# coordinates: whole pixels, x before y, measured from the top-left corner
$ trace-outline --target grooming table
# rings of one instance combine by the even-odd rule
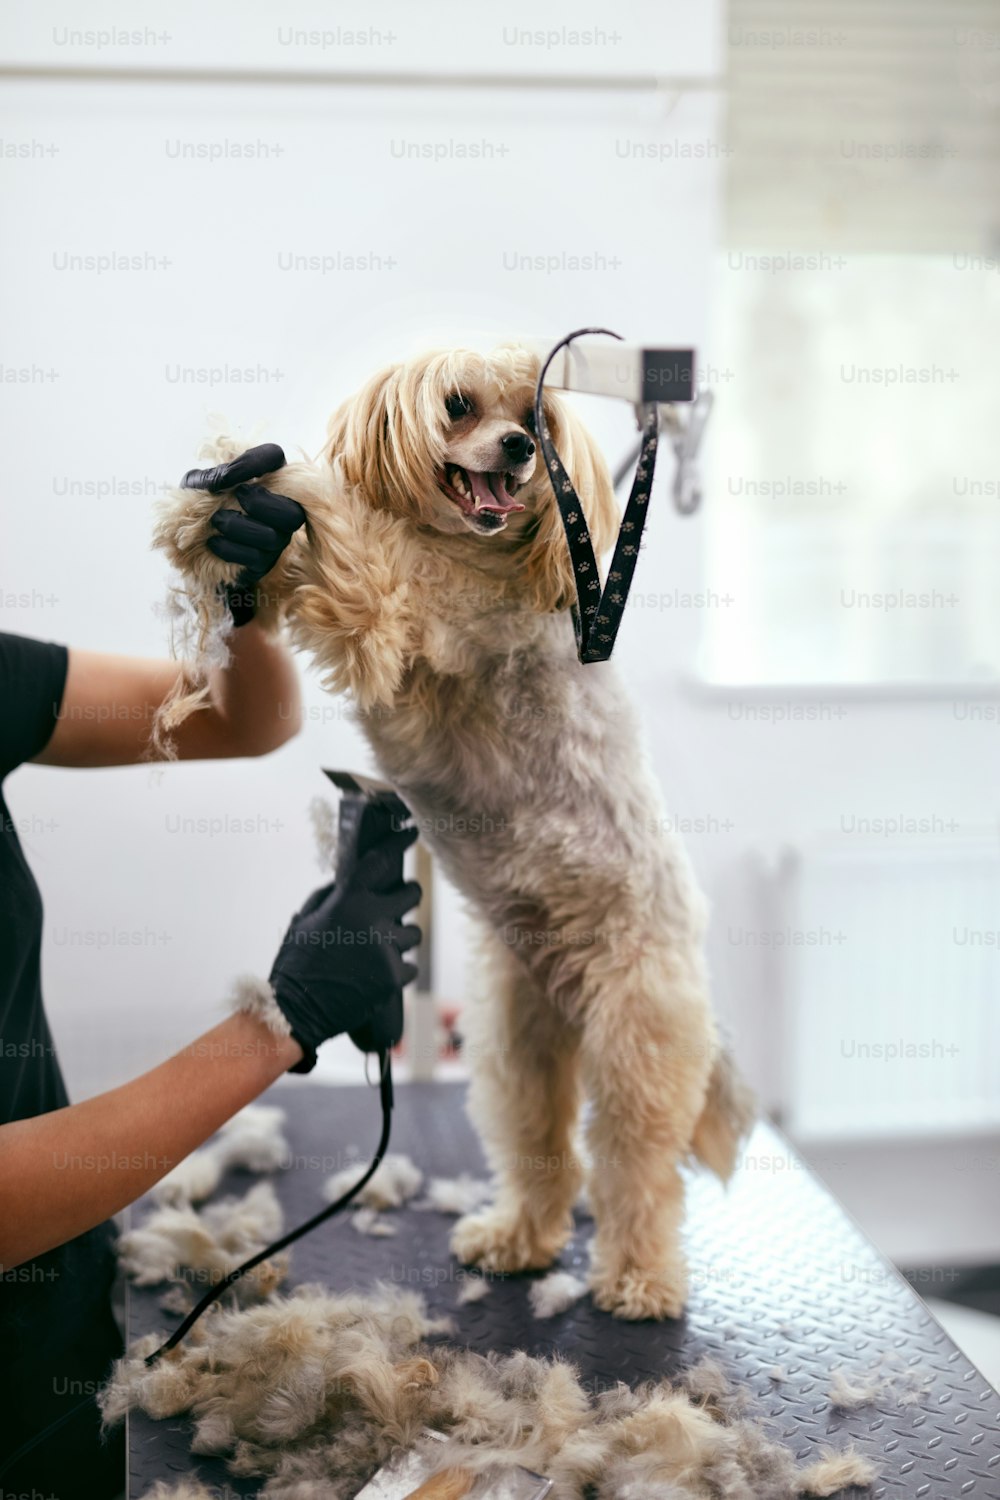
[[[946,1335],[909,1286],[867,1241],[775,1129],[759,1125],[728,1192],[702,1174],[691,1174],[687,1233],[693,1287],[686,1315],[681,1321],[624,1323],[596,1310],[586,1297],[552,1320],[535,1320],[528,1302],[529,1275],[495,1280],[484,1300],[457,1308],[461,1275],[447,1248],[453,1217],[409,1208],[387,1212],[396,1237],[376,1238],[358,1234],[347,1215],[335,1218],[293,1246],[289,1282],[322,1282],[333,1290],[364,1289],[379,1278],[422,1291],[431,1310],[454,1318],[455,1340],[480,1351],[562,1354],[575,1363],[591,1390],[673,1375],[708,1354],[756,1392],[778,1438],[803,1461],[827,1441],[841,1447],[849,1440],[883,1469],[874,1496],[1000,1500],[1000,1397]],[[290,1228],[322,1207],[321,1182],[353,1159],[369,1159],[379,1133],[378,1092],[356,1087],[332,1088],[298,1082],[273,1089],[266,1099],[284,1108],[295,1166],[272,1177]],[[408,1154],[429,1176],[485,1175],[479,1142],[463,1111],[464,1086],[454,1084],[398,1085],[391,1151]],[[129,1500],[137,1500],[153,1482],[195,1474],[230,1500],[258,1494],[261,1481],[233,1479],[221,1460],[190,1457],[188,1424],[129,1416]],[[843,1415],[831,1411],[828,1395],[833,1368],[867,1372],[882,1353],[893,1354],[933,1376],[929,1391],[918,1405],[900,1408],[892,1400]],[[155,1329],[168,1334],[180,1320],[157,1306],[165,1288],[129,1288],[127,1310],[129,1341]],[[578,1216],[576,1231],[559,1264],[580,1274],[593,1224]],[[231,1172],[219,1192],[243,1194],[258,1178]],[[132,1213],[139,1223],[149,1208],[142,1202]],[[785,1372],[780,1383],[769,1377],[777,1365]]]

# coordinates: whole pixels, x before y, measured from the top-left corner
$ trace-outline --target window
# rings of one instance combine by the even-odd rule
[[[1000,382],[997,371],[1000,336],[1000,208],[995,189],[1000,153],[1000,51],[1000,5],[960,3],[947,10],[879,1],[864,7],[733,0],[729,31],[730,101],[726,244],[718,262],[709,376],[718,394],[706,456],[709,584],[734,600],[731,608],[711,612],[701,660],[706,679],[733,684],[813,684],[820,675],[828,684],[968,684],[1000,681]]]

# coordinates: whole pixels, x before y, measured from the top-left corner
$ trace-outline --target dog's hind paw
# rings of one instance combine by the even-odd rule
[[[679,1318],[684,1310],[687,1298],[687,1275],[681,1267],[671,1273],[646,1272],[633,1267],[614,1275],[598,1275],[591,1278],[591,1290],[594,1303],[600,1308],[622,1319],[631,1320]]]
[[[533,1224],[525,1219],[513,1219],[495,1208],[464,1216],[456,1225],[451,1238],[451,1251],[463,1265],[475,1265],[492,1272],[512,1272],[548,1268],[563,1247],[567,1237],[565,1233],[547,1236],[541,1235]]]

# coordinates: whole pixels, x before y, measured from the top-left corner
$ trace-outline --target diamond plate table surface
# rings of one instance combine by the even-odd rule
[[[671,1376],[709,1354],[757,1394],[773,1435],[804,1461],[823,1443],[852,1443],[881,1466],[874,1496],[1000,1500],[1000,1396],[960,1352],[908,1285],[869,1243],[778,1132],[763,1124],[756,1129],[728,1191],[701,1173],[690,1175],[687,1231],[693,1283],[687,1313],[680,1321],[625,1323],[597,1310],[587,1297],[549,1321],[534,1319],[528,1301],[529,1275],[494,1280],[489,1296],[461,1308],[455,1304],[464,1273],[447,1251],[453,1217],[409,1208],[389,1213],[396,1237],[374,1238],[358,1234],[348,1216],[335,1218],[293,1246],[290,1284],[319,1281],[334,1290],[368,1287],[377,1279],[421,1290],[431,1310],[454,1318],[454,1340],[482,1352],[522,1350],[572,1359],[590,1389]],[[321,1181],[350,1161],[369,1157],[379,1133],[377,1093],[356,1087],[331,1088],[295,1082],[264,1096],[285,1109],[293,1163],[272,1178],[290,1227],[322,1207]],[[398,1085],[391,1151],[406,1153],[429,1175],[484,1174],[480,1144],[465,1114],[461,1084]],[[129,1416],[129,1500],[137,1500],[152,1482],[195,1474],[229,1499],[259,1494],[259,1482],[234,1480],[221,1460],[190,1457],[188,1424]],[[930,1387],[919,1405],[901,1408],[890,1398],[848,1414],[832,1411],[828,1395],[833,1368],[867,1371],[885,1352],[931,1375]],[[164,1288],[129,1288],[129,1340],[153,1330],[167,1334],[180,1320],[157,1305]],[[582,1215],[559,1264],[582,1272],[593,1223]],[[243,1193],[258,1179],[232,1172],[219,1191]],[[138,1223],[150,1209],[141,1202],[132,1215]],[[777,1365],[785,1372],[779,1384],[769,1374]]]

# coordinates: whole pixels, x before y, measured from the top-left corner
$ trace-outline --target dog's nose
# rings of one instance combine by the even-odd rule
[[[532,457],[535,451],[535,445],[531,438],[522,432],[517,431],[507,434],[500,442],[506,459],[516,466],[523,463]]]

